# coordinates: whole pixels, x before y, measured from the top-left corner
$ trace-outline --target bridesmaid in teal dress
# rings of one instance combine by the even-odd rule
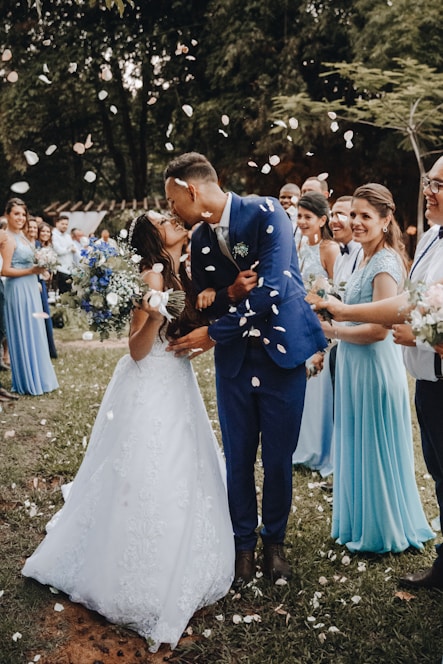
[[[424,542],[434,537],[424,514],[415,480],[412,431],[407,379],[400,347],[394,344],[391,331],[380,325],[350,323],[340,326],[323,322],[322,326],[327,337],[341,339],[337,354],[336,377],[334,482],[332,536],[351,551],[380,553],[404,551],[411,546],[421,550]],[[348,282],[345,298],[346,303],[351,304],[381,300],[401,292],[406,274],[406,264],[398,226],[394,217],[395,208],[391,194],[384,186],[371,183],[358,188],[353,195],[351,217],[354,239],[362,244],[364,255],[363,260]]]
[[[27,205],[20,199],[14,198],[7,202],[5,213],[8,224],[8,239],[2,249],[3,264],[2,274],[7,277],[5,285],[5,318],[12,373],[12,391],[21,394],[38,395],[55,390],[59,386],[50,357],[45,327],[44,316],[38,283],[38,275],[44,273],[44,269],[34,265],[34,248],[22,232],[27,220]]]

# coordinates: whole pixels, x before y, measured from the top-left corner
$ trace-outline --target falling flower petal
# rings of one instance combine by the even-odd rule
[[[115,105],[111,105],[109,110],[110,110],[111,113],[115,115],[116,113],[117,115],[118,110],[116,106]]]
[[[284,121],[280,120],[276,120],[272,122],[275,124],[273,125],[279,126],[286,129],[287,128],[287,124]]]
[[[284,270],[283,274],[289,277],[292,277],[292,275],[290,271],[286,270]]]
[[[174,180],[177,185],[182,186],[186,188],[188,188],[188,183],[185,181],[179,178],[175,178]]]
[[[79,142],[76,142],[73,146],[73,151],[80,155],[84,154],[86,149],[84,144]]]
[[[272,155],[269,159],[269,164],[270,162],[271,166],[275,166],[279,164],[280,162],[281,161],[279,156],[277,155]]]
[[[165,146],[168,151],[172,151],[174,150],[174,146],[171,142],[167,142],[166,144],[165,142]]]
[[[6,62],[12,59],[12,53],[10,49],[5,49],[2,54],[1,59],[4,62]]]
[[[17,82],[18,78],[18,73],[15,71],[10,71],[7,77],[7,81],[11,83],[13,83]]]
[[[218,129],[218,133],[219,133],[225,137],[226,139],[229,136],[227,132],[222,129]]]
[[[230,119],[228,115],[225,114],[221,116],[221,121],[224,126],[225,126],[229,125],[230,121]]]
[[[211,272],[211,271],[215,271],[217,269],[214,266],[210,265],[205,267],[205,270]]]
[[[91,183],[95,181],[97,177],[96,173],[95,173],[92,171],[88,170],[85,174],[84,176],[84,180],[89,183]]]
[[[283,354],[287,354],[285,353],[287,352],[284,346],[280,344],[277,344],[276,349]]]
[[[271,170],[271,168],[270,164],[264,164],[261,169],[261,173],[265,174],[269,174],[269,173]]]
[[[352,130],[349,130],[344,133],[344,137],[345,141],[351,141],[353,137],[354,134]]]
[[[278,315],[279,311],[278,307],[277,307],[274,303],[271,307],[272,310],[275,315]]]
[[[38,319],[47,319],[49,318],[49,314],[46,314],[48,313],[41,311],[43,312],[34,312],[32,313],[32,317]]]
[[[260,379],[257,377],[252,377],[251,382],[252,386],[255,387],[259,387],[260,385]]]
[[[314,156],[314,152],[308,151],[307,153],[306,151],[306,156],[310,156],[308,157]]]
[[[317,177],[318,177],[318,180],[322,181],[327,180],[328,176],[329,178],[329,173],[325,172],[321,172]]]
[[[275,210],[274,205],[272,199],[268,198],[266,198],[266,202],[270,211],[274,212]]]
[[[336,132],[338,131],[339,127],[338,123],[335,121],[331,123],[330,127],[332,132]]]
[[[102,80],[107,81],[113,80],[112,79],[112,72],[110,67],[108,66],[103,66],[102,70],[101,75]]]
[[[88,149],[92,147],[93,143],[91,136],[89,133],[85,141],[85,148]]]
[[[273,225],[269,225],[266,229],[266,233],[271,234],[273,233],[274,229]]]
[[[48,78],[46,75],[42,74],[37,77],[41,80],[41,81],[47,84],[51,84],[52,83]]]
[[[186,104],[182,106],[182,108],[183,112],[189,117],[191,117],[193,114],[193,109],[191,105]]]
[[[156,103],[157,102],[157,98],[156,97],[152,97],[148,100],[147,104],[150,105],[152,105]]]
[[[52,155],[57,149],[57,146],[54,144],[51,145],[47,147],[49,148],[46,149],[45,154],[48,156]]]
[[[252,161],[248,161],[248,166],[256,168],[258,168],[258,166],[256,162]]]
[[[280,291],[274,290],[273,289],[270,293],[270,297],[274,297],[278,296],[279,292]]]
[[[242,316],[239,320],[239,326],[244,326],[247,322],[247,318],[244,316]]]
[[[263,342],[265,345],[269,345],[270,341],[268,338],[263,338]]]
[[[107,419],[111,421],[114,419],[114,415],[112,410],[111,410],[106,413],[106,415]]]
[[[29,191],[30,187],[29,183],[25,181],[14,182],[10,187],[11,191],[15,192],[13,193],[23,194],[27,193]]]
[[[332,120],[335,120],[337,117],[336,113],[332,111],[330,111],[327,113],[328,117]]]
[[[98,99],[102,101],[107,98],[109,93],[105,90],[100,90],[98,93]]]
[[[274,328],[277,331],[286,332],[286,329],[284,327],[278,326],[274,326],[273,330]]]
[[[291,117],[288,122],[291,129],[297,129],[299,125],[299,123],[297,119],[293,117]]]
[[[201,251],[202,254],[206,254],[210,253],[210,247],[206,246],[202,248]]]
[[[347,149],[351,149],[353,148],[353,144],[351,140],[347,141],[345,146]]]
[[[76,62],[72,62],[74,63],[70,63],[68,67],[68,73],[72,73],[71,74],[76,72],[78,66]]]
[[[164,267],[162,263],[154,263],[151,268],[154,273],[158,273],[159,275],[162,271],[163,272]]]

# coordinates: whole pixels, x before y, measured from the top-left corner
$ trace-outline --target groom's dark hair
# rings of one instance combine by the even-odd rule
[[[171,161],[164,171],[164,178],[165,182],[169,178],[174,178],[182,180],[185,182],[192,179],[196,179],[206,181],[218,182],[218,176],[213,166],[205,156],[196,152],[189,152],[181,155]]]

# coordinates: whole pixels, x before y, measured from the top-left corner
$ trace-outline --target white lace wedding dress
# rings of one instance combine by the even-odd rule
[[[234,571],[234,544],[224,481],[224,463],[208,419],[190,361],[165,352],[166,344],[158,340],[148,357],[137,363],[127,355],[119,361],[100,407],[86,454],[63,507],[48,524],[46,537],[24,566],[22,574],[66,592],[71,599],[97,611],[113,623],[125,625],[150,640],[153,653],[163,642],[174,648],[195,611],[220,599],[230,588]]]

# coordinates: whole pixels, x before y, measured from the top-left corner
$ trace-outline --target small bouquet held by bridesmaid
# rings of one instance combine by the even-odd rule
[[[327,277],[320,275],[319,276],[313,275],[309,275],[309,279],[305,281],[305,287],[309,294],[313,294],[327,301],[329,295],[333,296],[341,301],[342,298],[339,291],[343,291],[345,288],[336,287]],[[332,316],[326,308],[320,308],[315,310],[317,314],[330,323],[332,320]]]
[[[122,233],[115,247],[91,237],[89,243],[82,249],[80,262],[78,267],[72,276],[72,291],[62,296],[62,303],[74,308],[79,307],[85,312],[90,329],[98,332],[102,342],[114,332],[119,338],[124,331],[134,307],[140,303],[146,293],[151,293],[149,300],[152,307],[156,307],[169,321],[181,313],[185,304],[185,292],[170,289],[164,292],[154,291],[145,284],[139,270],[140,257],[123,241],[124,234]],[[163,265],[151,268],[160,272]]]
[[[56,272],[60,264],[58,256],[54,249],[50,246],[43,246],[36,249],[34,253],[34,265],[39,267],[44,268],[50,272]]]
[[[429,285],[422,283],[413,285],[409,284],[408,288],[409,296],[409,302],[414,306],[410,313],[410,322],[412,331],[416,338],[433,346],[443,343],[443,283],[436,283]]]

